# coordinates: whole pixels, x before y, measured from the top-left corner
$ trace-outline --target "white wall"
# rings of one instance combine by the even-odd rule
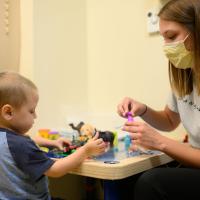
[[[40,93],[40,102],[38,108],[38,120],[36,121],[35,130],[46,127],[51,128],[56,128],[65,127],[70,120],[76,122],[83,120],[104,129],[119,125],[123,120],[118,117],[116,113],[116,107],[120,100],[125,96],[131,96],[146,103],[160,110],[165,105],[169,88],[167,68],[167,61],[162,52],[162,39],[158,34],[154,35],[148,35],[146,25],[146,17],[148,9],[155,6],[159,6],[162,1],[156,0],[100,0],[59,0],[59,2],[54,0],[21,0],[22,18],[26,19],[22,25],[22,41],[28,33],[26,27],[27,20],[30,20],[31,27],[30,32],[32,40],[26,39],[26,45],[30,43],[30,48],[22,49],[22,59],[28,49],[28,53],[33,57],[27,61],[23,59],[22,73],[31,76],[38,86]],[[32,14],[22,11],[28,8],[32,10]]]

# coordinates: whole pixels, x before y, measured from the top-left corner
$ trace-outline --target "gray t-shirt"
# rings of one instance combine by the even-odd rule
[[[189,143],[194,147],[200,148],[200,95],[199,97],[195,88],[192,93],[189,95],[184,96],[186,97],[180,98],[174,95],[176,94],[170,93],[167,105],[168,105],[169,109],[180,114],[181,121],[188,134],[189,138]]]

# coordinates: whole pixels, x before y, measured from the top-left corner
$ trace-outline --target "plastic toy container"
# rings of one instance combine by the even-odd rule
[[[59,132],[57,131],[50,131],[48,137],[50,138],[48,139],[54,140],[58,139],[60,136]]]
[[[50,129],[39,129],[38,132],[39,136],[43,137],[44,138],[49,138],[49,135]]]

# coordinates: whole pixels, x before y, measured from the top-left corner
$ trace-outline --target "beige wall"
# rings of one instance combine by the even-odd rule
[[[35,125],[35,130],[42,127],[55,128],[65,128],[68,122],[72,121],[76,123],[81,120],[92,123],[101,129],[108,129],[121,124],[123,120],[118,117],[116,113],[116,106],[121,99],[125,96],[131,96],[148,104],[159,110],[165,105],[169,89],[167,69],[167,61],[162,52],[162,39],[158,34],[148,35],[146,25],[147,12],[150,8],[161,5],[164,1],[154,0],[116,0],[59,0],[59,2],[52,0],[21,0],[22,38],[21,72],[33,78],[39,88],[40,94],[40,102],[38,108],[38,118]]]
[[[53,0],[45,0],[41,1],[37,0],[21,0],[22,41],[21,56],[21,66],[20,70],[22,74],[26,75],[35,81],[38,86],[40,94],[40,100],[38,108],[38,119],[34,130],[44,127],[55,128],[66,126],[66,111],[76,112],[76,110],[86,110],[88,100],[87,87],[87,82],[86,53],[85,48],[86,44],[85,37],[86,30],[85,9],[85,1],[79,0],[73,1],[59,0],[59,4]]]
[[[59,0],[59,4],[54,0],[36,0],[34,3],[34,10],[33,14],[34,18],[34,73],[36,82],[39,86],[41,98],[40,97],[39,112],[40,119],[38,122],[40,126],[45,127],[56,128],[59,126],[65,127],[67,123],[66,115],[68,111],[74,112],[81,109],[86,109],[88,100],[87,83],[86,50],[85,52],[86,43],[85,36],[86,32],[85,7],[85,1],[81,0],[77,0],[73,1],[69,0]]]
[[[0,70],[9,70],[18,71],[19,69],[20,45],[20,7],[19,0],[14,0],[10,1],[0,0]]]
[[[34,39],[33,28],[34,24],[33,17],[33,1],[31,0],[20,0],[20,12],[21,32],[21,38],[20,53],[21,51],[20,58],[20,73],[21,73],[25,76],[29,77],[30,79],[34,79]]]
[[[101,1],[87,0],[87,28],[88,32],[87,37],[88,46],[87,44],[88,76],[89,104],[93,111],[115,112],[117,103],[125,96],[131,96],[157,108],[161,108],[165,103],[168,88],[167,63],[162,51],[162,42],[161,38],[158,34],[150,36],[147,32],[146,24],[147,18],[147,10],[152,7],[159,6],[159,1],[134,0],[136,1],[128,0],[123,1],[109,0],[110,1],[104,0]]]

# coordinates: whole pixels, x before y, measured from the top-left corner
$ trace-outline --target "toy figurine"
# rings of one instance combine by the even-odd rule
[[[78,131],[79,135],[78,141],[75,141],[79,143],[80,141],[84,143],[84,142],[88,142],[86,141],[91,138],[98,132],[99,132],[99,138],[102,138],[104,142],[109,142],[111,147],[113,146],[114,138],[115,136],[113,132],[109,131],[99,131],[91,125],[90,124],[86,124],[83,122],[81,122],[76,126],[75,127],[73,123],[68,124],[73,128],[71,129],[73,129],[77,131]]]
[[[72,129],[78,131],[80,137],[81,133],[80,132],[81,127],[84,125],[84,122],[81,122],[76,126],[75,127],[73,123],[70,123],[69,126],[71,126]]]
[[[92,138],[94,135],[96,131],[96,130],[92,125],[88,124],[83,124],[81,128],[80,127],[80,131],[81,135],[86,136],[89,138]]]
[[[109,131],[97,131],[99,134],[99,138],[102,138],[104,142],[109,142],[110,143],[110,147],[113,147],[114,140],[115,136],[113,132]]]

